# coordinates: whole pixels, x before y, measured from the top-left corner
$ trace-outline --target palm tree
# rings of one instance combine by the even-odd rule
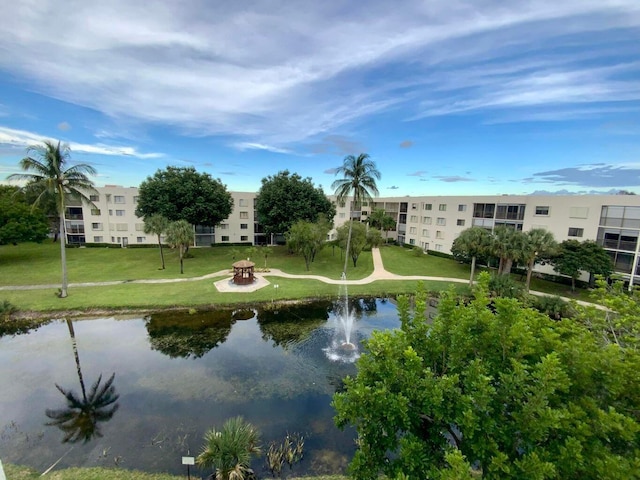
[[[535,264],[538,259],[542,257],[548,257],[555,252],[558,246],[552,233],[543,228],[535,228],[525,233],[525,241],[522,259],[527,262],[527,266],[526,291],[529,292],[532,272]]]
[[[101,386],[102,376],[101,374],[87,393],[81,367],[72,320],[65,319],[70,333],[81,393],[81,397],[77,395],[71,390],[67,390],[56,384],[56,388],[63,394],[67,403],[66,408],[54,410],[48,409],[44,412],[52,421],[45,425],[55,426],[64,432],[63,443],[75,443],[81,440],[86,443],[94,437],[103,437],[98,423],[110,420],[119,407],[117,401],[119,397],[113,385],[115,373]]]
[[[346,248],[348,253],[351,241],[353,208],[357,207],[361,207],[363,202],[372,200],[373,195],[378,195],[379,193],[376,183],[381,177],[380,173],[377,169],[375,164],[366,153],[362,153],[356,157],[352,154],[344,158],[343,165],[336,170],[336,174],[342,174],[344,178],[334,181],[331,188],[335,190],[335,194],[339,203],[345,203],[351,194],[353,201],[349,209],[349,230]],[[349,255],[346,253],[343,274],[345,278]]]
[[[165,264],[161,239],[161,235],[166,232],[169,223],[168,219],[160,214],[155,214],[144,218],[144,232],[147,234],[153,234],[157,235],[159,248],[161,257],[162,269],[165,269]]]
[[[472,286],[474,277],[477,256],[483,255],[488,253],[491,243],[491,233],[483,227],[472,227],[462,231],[458,237],[454,241],[451,250],[452,254],[457,255],[461,255],[467,257],[471,257],[471,270],[469,286]]]
[[[511,267],[514,261],[519,261],[522,257],[524,252],[525,238],[523,232],[519,231],[514,228],[505,226],[500,226],[494,229],[494,235],[492,245],[492,253],[499,258],[498,274],[507,275],[511,272]]]
[[[70,151],[69,146],[47,140],[41,145],[30,146],[27,150],[27,156],[20,161],[20,167],[25,171],[33,172],[9,175],[8,179],[27,180],[29,185],[41,192],[34,202],[34,206],[44,202],[49,195],[55,196],[60,228],[60,234],[63,239],[60,243],[61,250],[62,284],[59,296],[63,298],[67,297],[68,282],[67,277],[66,256],[65,211],[66,197],[72,197],[90,203],[88,193],[95,192],[94,183],[89,179],[89,175],[95,175],[96,171],[92,166],[85,164],[79,164],[66,168],[70,158]]]
[[[205,433],[205,444],[196,461],[199,465],[206,467],[215,467],[215,480],[242,480],[253,478],[253,471],[250,467],[251,455],[260,455],[259,436],[258,430],[239,416],[226,421],[221,430],[217,432],[214,427]]]
[[[166,239],[168,243],[179,250],[180,266],[180,273],[183,274],[183,260],[186,250],[193,240],[193,227],[185,220],[177,220],[179,221],[172,222],[168,225],[166,233]]]

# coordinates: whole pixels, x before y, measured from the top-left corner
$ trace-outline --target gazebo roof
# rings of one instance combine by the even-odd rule
[[[235,262],[232,266],[235,268],[245,268],[254,267],[255,265],[255,263],[248,260],[242,260]]]

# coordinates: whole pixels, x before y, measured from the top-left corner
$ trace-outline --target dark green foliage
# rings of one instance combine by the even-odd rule
[[[324,219],[324,215],[320,215],[318,221],[314,223],[303,220],[300,220],[293,224],[287,233],[287,246],[291,252],[301,254],[305,260],[306,269],[310,271],[310,264],[314,261],[316,255],[326,244],[325,240],[327,235],[331,228],[330,223]]]
[[[136,215],[141,218],[157,214],[161,215],[170,221],[184,220],[193,225],[216,226],[223,220],[229,217],[233,208],[233,200],[225,185],[218,179],[214,179],[207,173],[199,173],[192,167],[174,167],[170,166],[163,170],[159,170],[151,177],[142,182],[139,188],[139,195]]]
[[[490,278],[488,286],[491,296],[496,297],[522,299],[524,295],[525,290],[522,284],[514,279],[513,277],[505,275],[499,275],[493,274]]]
[[[7,320],[11,315],[17,311],[17,307],[16,307],[8,301],[4,300],[0,302],[0,319],[5,320]]]
[[[343,250],[346,250],[348,245],[348,252],[345,254],[352,259],[353,265],[355,267],[360,254],[368,244],[366,227],[363,223],[356,221],[351,221],[344,224],[337,229],[337,239],[338,243]]]
[[[532,297],[531,302],[532,306],[542,313],[547,315],[554,320],[558,320],[566,318],[572,318],[576,313],[571,304],[559,297],[555,296],[549,296],[545,295],[541,296]]]
[[[27,201],[25,194],[18,188],[4,185],[0,185],[0,245],[12,244],[16,244],[24,242],[40,242],[46,238],[49,231],[49,224],[47,218],[41,210],[36,208],[31,208]]]
[[[454,259],[454,255],[443,252],[432,250],[428,250],[427,253],[428,255],[436,257],[446,258],[450,259]],[[403,246],[407,246],[406,244]]]
[[[402,325],[399,331],[374,332],[358,364],[357,377],[345,379],[346,391],[333,395],[337,426],[355,425],[358,433],[357,450],[350,467],[355,480],[378,478],[381,473],[391,478],[434,479],[484,478],[489,479],[635,479],[640,468],[640,356],[632,349],[602,343],[599,332],[590,330],[571,320],[555,321],[514,299],[496,298],[489,309],[488,274],[481,273],[473,301],[463,306],[451,292],[441,298],[438,316],[429,324],[425,319],[426,295],[419,291],[413,309],[407,296],[399,298],[398,307]]]
[[[598,275],[609,276],[613,271],[613,266],[610,258],[606,251],[595,242],[589,240],[582,242],[575,240],[565,240],[559,246],[557,254],[551,260],[555,271],[572,278],[572,290],[575,290],[575,281],[582,271],[588,272],[592,275]]]
[[[319,215],[324,215],[328,219],[333,219],[336,212],[335,206],[327,197],[321,188],[313,185],[311,178],[303,178],[286,170],[280,172],[276,175],[267,177],[262,179],[262,185],[256,197],[255,210],[259,221],[267,234],[286,233],[297,221],[317,222]]]

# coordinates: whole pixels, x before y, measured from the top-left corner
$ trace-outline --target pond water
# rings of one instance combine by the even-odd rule
[[[236,311],[227,310],[194,314],[160,313],[141,318],[107,318],[67,321],[59,319],[27,334],[0,337],[0,456],[3,462],[28,465],[44,471],[60,458],[57,468],[72,466],[118,466],[154,472],[185,473],[180,457],[200,453],[204,431],[213,426],[220,427],[227,418],[240,415],[260,429],[264,450],[270,441],[281,441],[288,432],[305,436],[305,456],[292,470],[293,475],[343,472],[354,451],[354,430],[339,431],[334,425],[331,398],[346,375],[356,373],[354,364],[327,354],[334,341],[335,305],[329,301],[295,306]],[[399,324],[395,305],[385,300],[354,299],[350,302],[355,324],[350,341],[357,345],[375,329],[396,328]],[[112,376],[118,402],[101,407],[95,427],[66,409],[68,401],[62,393],[70,391],[81,402],[84,394],[91,401],[91,386],[100,378],[96,398]],[[270,476],[263,456],[252,465],[261,478]],[[210,473],[191,469],[196,478]],[[62,443],[65,435],[80,441]],[[59,425],[46,425],[57,420]]]

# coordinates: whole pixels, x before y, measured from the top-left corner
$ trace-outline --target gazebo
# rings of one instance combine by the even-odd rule
[[[248,260],[240,260],[232,265],[234,270],[233,283],[237,285],[246,285],[254,283],[254,271],[255,263]]]

